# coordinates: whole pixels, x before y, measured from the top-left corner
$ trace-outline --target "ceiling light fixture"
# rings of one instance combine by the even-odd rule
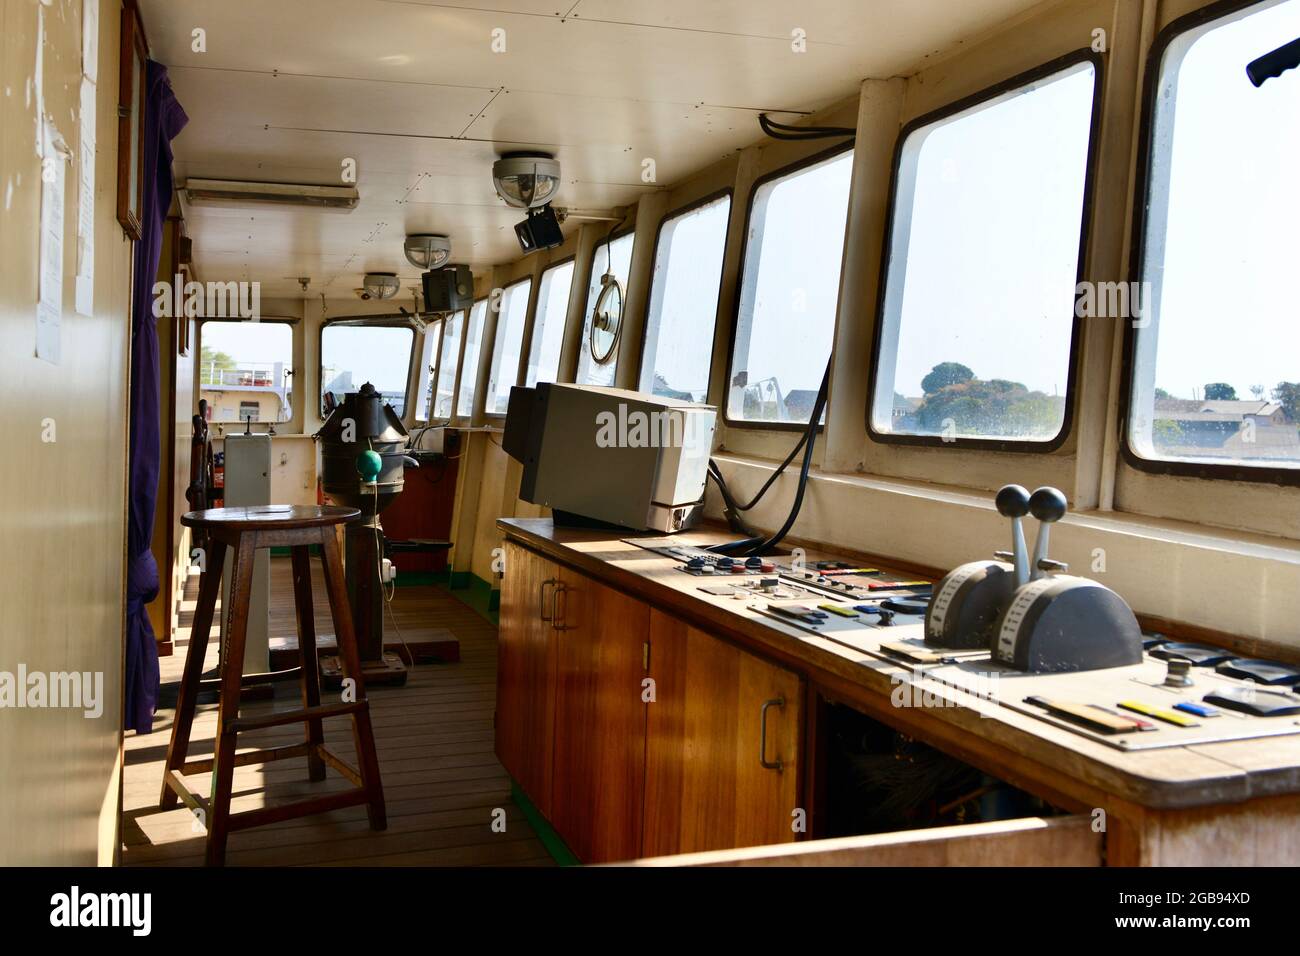
[[[451,241],[446,235],[430,234],[413,234],[406,237],[404,245],[404,253],[408,262],[417,268],[423,270],[439,268],[449,260],[451,252]]]
[[[498,195],[509,205],[515,208],[528,209],[538,208],[545,205],[553,199],[558,191],[560,175],[560,163],[549,154],[529,152],[511,152],[504,155],[494,163],[492,172],[494,186]]]
[[[363,285],[363,298],[389,299],[395,296],[400,289],[400,281],[395,273],[386,273],[368,273],[364,276]]]

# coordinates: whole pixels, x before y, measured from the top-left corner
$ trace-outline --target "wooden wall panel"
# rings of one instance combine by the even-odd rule
[[[5,204],[0,230],[0,352],[4,357],[4,454],[0,456],[0,497],[5,502],[3,544],[0,548],[0,671],[87,672],[102,682],[101,715],[87,718],[81,709],[5,709],[0,720],[0,864],[90,865],[111,862],[115,856],[120,763],[130,258],[131,248],[115,218],[119,2],[101,0],[99,8],[94,315],[75,314],[78,166],[68,166],[63,232],[63,304],[60,362],[52,363],[34,357],[42,170],[35,150],[36,98],[23,95],[35,80],[38,16],[43,9],[44,36],[42,90],[45,108],[76,155],[81,67],[82,0],[56,0],[51,5],[7,1],[0,10],[1,84],[14,94],[0,98],[0,188]]]

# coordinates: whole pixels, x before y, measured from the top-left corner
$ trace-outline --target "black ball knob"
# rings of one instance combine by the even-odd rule
[[[1060,490],[1050,487],[1040,487],[1034,491],[1029,500],[1029,509],[1034,518],[1042,522],[1052,523],[1060,520],[1067,513],[1067,501],[1065,496]]]
[[[1030,510],[1030,493],[1022,486],[1010,484],[1001,488],[998,492],[995,501],[998,512],[1005,517],[1014,518],[1024,517]]]

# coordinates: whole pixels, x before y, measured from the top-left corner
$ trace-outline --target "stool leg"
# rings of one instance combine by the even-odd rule
[[[355,747],[361,776],[368,795],[368,815],[372,830],[386,830],[386,811],[366,692],[355,637],[337,541],[332,528],[324,528],[321,537],[322,562],[324,566],[326,587],[334,625],[339,655],[345,677],[355,680],[357,700],[367,702],[366,706],[352,715]]]
[[[177,705],[165,765],[159,808],[168,811],[176,806],[179,798],[169,784],[169,771],[181,769],[186,761],[201,676],[223,572],[227,544],[210,537],[201,575],[199,592],[183,674],[178,693]]]
[[[309,546],[292,546],[291,553],[298,637],[301,655],[302,683],[302,700],[305,708],[316,708],[321,702],[312,591]],[[323,721],[319,718],[306,721],[306,742],[312,749],[308,756],[309,779],[317,782],[326,778],[326,768],[323,760],[315,749],[324,745]]]
[[[243,661],[257,537],[257,532],[244,532],[240,537],[232,567],[230,594],[230,606],[227,610],[225,642],[222,648],[220,699],[212,779],[206,861],[209,866],[224,865],[236,745],[236,722],[238,718]]]

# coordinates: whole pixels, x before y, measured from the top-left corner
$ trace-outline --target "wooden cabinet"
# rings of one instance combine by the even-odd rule
[[[646,704],[643,699],[644,661],[650,614],[648,606],[578,573],[561,568],[558,606],[554,628],[556,668],[551,822],[577,856],[588,863],[629,860],[640,855],[645,761]]]
[[[799,789],[803,703],[803,687],[798,675],[657,611],[651,611],[649,675],[654,679],[655,701],[649,705],[646,739],[645,804],[642,856],[651,856],[788,842],[797,838],[793,825]]]
[[[556,666],[552,622],[560,574],[558,565],[512,543],[506,541],[499,625],[495,738],[496,752],[503,765],[543,815],[551,816],[552,768]]]
[[[507,541],[500,615],[495,749],[503,765],[578,858],[590,863],[628,860],[644,856],[787,842],[796,838],[791,823],[799,790],[803,689],[799,676],[683,623],[588,577]]]

